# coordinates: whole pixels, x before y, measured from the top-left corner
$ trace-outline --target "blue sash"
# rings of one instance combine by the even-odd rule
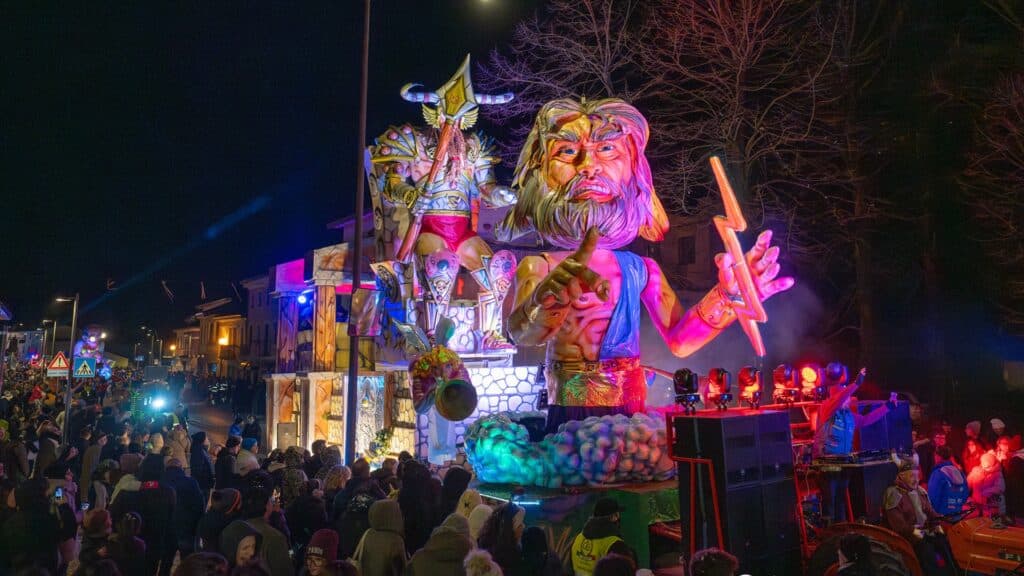
[[[616,358],[639,357],[639,338],[641,302],[640,295],[647,283],[648,277],[647,267],[642,258],[633,253],[625,251],[614,251],[621,273],[621,281],[620,294],[615,306],[607,331],[601,343],[600,356],[602,360]]]

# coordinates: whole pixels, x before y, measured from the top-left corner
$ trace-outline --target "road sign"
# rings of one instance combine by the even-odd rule
[[[96,361],[94,358],[82,357],[75,357],[74,362],[73,377],[82,379],[95,377],[96,373]]]
[[[67,377],[70,364],[61,350],[56,355],[47,366],[47,377]]]

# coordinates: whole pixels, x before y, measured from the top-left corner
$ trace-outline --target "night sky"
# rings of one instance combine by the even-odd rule
[[[326,224],[353,211],[362,1],[338,2],[178,3],[125,6],[67,5],[46,11],[28,3],[2,9],[4,89],[0,91],[4,120],[0,136],[3,187],[0,223],[4,269],[0,297],[29,328],[59,313],[66,324],[71,311],[51,306],[55,294],[82,293],[82,323],[98,322],[111,328],[113,350],[130,347],[140,324],[156,325],[165,337],[194,310],[204,280],[209,299],[233,295],[230,282],[265,273],[269,266],[339,240]],[[468,52],[480,60],[507,39],[515,22],[531,14],[537,3],[506,0],[375,0],[371,38],[368,139],[381,132],[390,123],[419,120],[420,110],[397,96],[401,84],[416,81],[435,88],[448,79]],[[164,294],[159,281],[165,280],[176,296],[173,305]],[[106,292],[107,278],[114,280],[116,291]]]

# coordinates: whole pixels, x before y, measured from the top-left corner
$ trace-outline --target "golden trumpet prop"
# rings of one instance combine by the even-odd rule
[[[758,357],[765,358],[766,350],[757,324],[767,322],[767,316],[760,298],[744,253],[736,233],[746,231],[747,224],[719,157],[711,156],[710,162],[720,190],[725,210],[725,216],[717,215],[713,217],[713,221],[726,249],[733,259],[733,268],[742,301],[733,303],[733,308],[740,324]]]

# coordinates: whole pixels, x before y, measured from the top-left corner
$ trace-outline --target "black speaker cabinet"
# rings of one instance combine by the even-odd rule
[[[912,423],[910,417],[909,403],[904,402],[897,405],[895,409],[890,411],[877,422],[859,429],[859,450],[882,450],[886,451],[895,450],[901,453],[909,453],[913,447],[911,436]],[[858,414],[865,415],[883,403],[879,401],[864,401],[856,403]]]
[[[708,465],[680,462],[678,473],[682,528],[685,542],[693,538],[697,549],[718,546],[737,556],[744,563],[799,548],[795,486],[792,478],[793,466],[788,413],[775,411],[731,410],[723,412],[702,412],[692,415],[675,415],[672,423],[675,436],[673,450],[675,456],[708,460],[714,471],[714,490]],[[713,492],[717,493],[724,542],[718,542],[714,514]]]
[[[855,520],[866,518],[869,523],[877,524],[881,522],[883,500],[885,489],[894,483],[897,473],[897,465],[891,461],[878,461],[845,468],[845,473],[849,475],[849,492],[851,506]]]

